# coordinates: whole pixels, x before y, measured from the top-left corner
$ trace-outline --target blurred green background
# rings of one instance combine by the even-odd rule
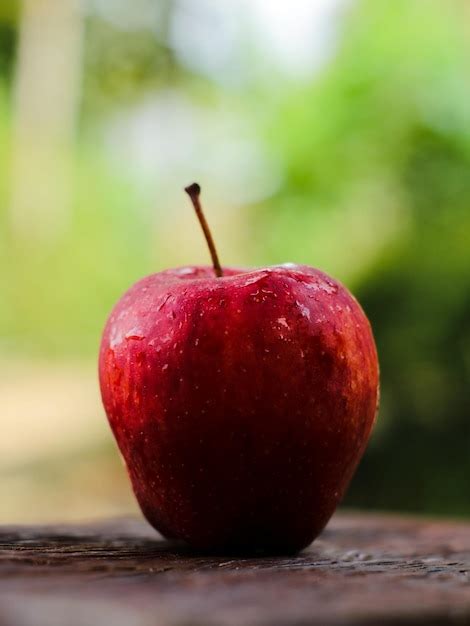
[[[138,277],[170,266],[207,262],[207,249],[181,187],[196,179],[202,184],[206,209],[224,264],[261,265],[292,261],[314,265],[342,280],[359,298],[373,324],[381,362],[382,400],[378,426],[345,502],[348,506],[462,516],[470,515],[470,43],[470,3],[466,0],[294,0],[290,2],[210,0],[22,0],[1,0],[0,11],[0,385],[2,432],[0,443],[0,522],[72,519],[135,511],[135,505],[101,408],[96,379],[97,348],[105,318],[117,298]]]

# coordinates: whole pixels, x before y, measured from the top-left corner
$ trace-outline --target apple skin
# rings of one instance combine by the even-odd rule
[[[322,531],[343,495],[366,446],[376,416],[378,401],[378,360],[370,324],[356,300],[343,286],[317,269],[287,264],[254,270],[224,269],[224,277],[216,278],[211,267],[191,267],[168,270],[144,278],[131,287],[114,308],[103,333],[99,364],[100,384],[105,410],[127,467],[137,500],[148,522],[168,538],[181,539],[198,550],[291,553],[306,547]]]

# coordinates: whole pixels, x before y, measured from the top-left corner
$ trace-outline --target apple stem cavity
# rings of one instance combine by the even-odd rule
[[[194,183],[184,188],[187,194],[188,194],[191,200],[205,237],[210,253],[214,270],[216,277],[222,277],[223,273],[215,246],[210,229],[204,215],[200,202],[200,197],[201,189],[199,183]]]

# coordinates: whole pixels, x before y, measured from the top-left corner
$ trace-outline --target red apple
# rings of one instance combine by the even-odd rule
[[[118,301],[108,321],[102,339],[99,368],[103,402],[112,429],[125,460],[137,500],[147,520],[165,536],[180,539],[199,549],[285,552],[303,549],[320,533],[340,501],[367,444],[376,413],[378,398],[378,360],[370,325],[358,302],[341,284],[315,268],[291,264],[254,269],[221,268],[204,220],[215,267],[186,267],[159,272],[140,280]],[[201,218],[198,185],[187,188]]]

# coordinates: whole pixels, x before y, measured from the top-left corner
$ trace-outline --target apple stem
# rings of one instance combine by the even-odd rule
[[[210,253],[214,270],[216,277],[222,277],[223,273],[210,229],[203,213],[199,198],[201,191],[200,185],[198,183],[194,183],[184,188],[187,194],[188,194],[191,200],[205,237]]]

